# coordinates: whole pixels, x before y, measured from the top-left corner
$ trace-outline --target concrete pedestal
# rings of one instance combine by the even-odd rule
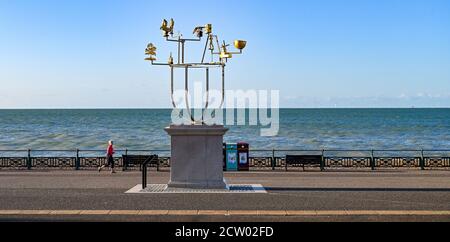
[[[207,189],[226,189],[227,185],[223,176],[223,135],[229,130],[223,126],[188,125],[184,126],[170,126],[164,130],[171,136],[171,179],[168,185],[169,187],[180,188]]]

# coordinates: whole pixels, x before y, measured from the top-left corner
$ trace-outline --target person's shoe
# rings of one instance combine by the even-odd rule
[[[115,174],[116,172],[113,170],[111,170],[111,174]]]
[[[101,172],[102,168],[103,167],[98,167],[98,172]]]

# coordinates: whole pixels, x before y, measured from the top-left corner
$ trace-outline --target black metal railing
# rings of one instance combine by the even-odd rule
[[[450,168],[450,150],[437,149],[432,150],[330,150],[274,149],[250,149],[249,164],[252,170],[280,170],[286,168],[286,155],[320,155],[324,158],[320,168],[365,168],[374,170],[377,168],[415,168],[423,170],[429,168]],[[39,150],[28,149],[24,150],[0,150],[0,169],[10,168],[17,169],[47,169],[52,168],[81,170],[86,169],[92,169],[107,163],[104,150],[84,150],[80,149],[66,150]],[[157,150],[159,149],[137,150],[124,149],[120,150],[116,150],[115,165],[118,167],[124,167],[123,155],[158,155],[158,163],[159,168],[170,168],[170,150]]]

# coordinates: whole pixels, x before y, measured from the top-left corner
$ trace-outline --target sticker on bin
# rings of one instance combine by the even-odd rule
[[[235,164],[237,159],[236,154],[234,153],[230,153],[228,156],[228,162],[232,164]]]
[[[239,156],[240,156],[239,158],[240,164],[244,164],[243,165],[247,164],[247,153],[240,153]]]

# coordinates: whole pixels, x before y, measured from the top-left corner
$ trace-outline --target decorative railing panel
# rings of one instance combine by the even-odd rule
[[[159,157],[159,167],[162,168],[169,168],[170,166],[170,157]]]
[[[0,157],[0,168],[27,168],[27,157]]]
[[[75,167],[76,158],[74,157],[32,157],[31,160],[32,167],[37,168],[70,168]]]
[[[371,167],[371,158],[369,157],[325,157],[325,167],[345,167],[364,168]]]
[[[249,166],[256,169],[268,168],[272,168],[272,157],[249,157]]]
[[[435,168],[441,168],[450,167],[450,157],[425,157],[425,165],[426,167]]]
[[[107,158],[105,157],[81,157],[79,158],[80,162],[80,168],[96,168],[107,164]],[[114,160],[115,166],[118,167],[122,167],[123,165],[123,161],[122,157],[115,157]]]
[[[388,167],[393,168],[397,167],[410,168],[420,167],[421,158],[419,157],[374,157],[375,161],[376,167]]]
[[[284,157],[275,157],[275,167],[283,167],[283,169],[286,165],[286,158]]]

